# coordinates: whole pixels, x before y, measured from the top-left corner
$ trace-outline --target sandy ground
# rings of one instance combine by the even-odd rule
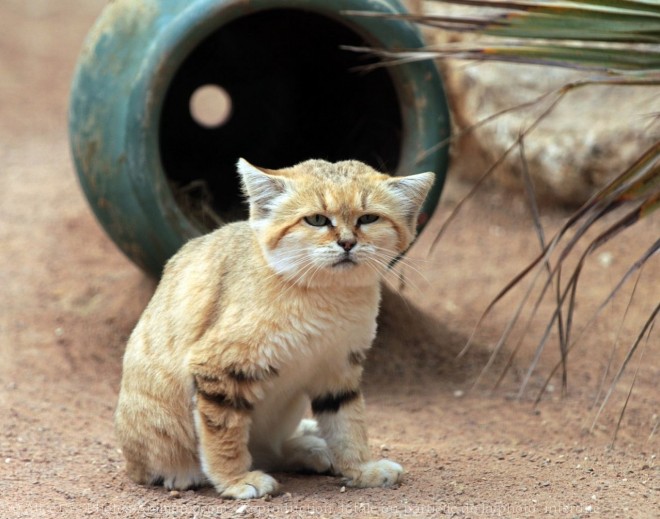
[[[559,380],[537,408],[532,406],[533,390],[518,402],[513,398],[535,342],[530,338],[499,389],[490,392],[497,368],[474,391],[470,389],[517,300],[508,298],[485,323],[468,355],[458,362],[455,358],[489,299],[538,249],[523,201],[496,190],[484,190],[466,208],[431,256],[426,253],[430,239],[466,187],[453,180],[446,190],[439,210],[411,256],[405,302],[391,293],[384,300],[380,334],[370,359],[365,388],[373,452],[401,462],[408,472],[398,489],[342,490],[339,480],[324,476],[278,475],[284,493],[269,500],[240,503],[220,500],[210,488],[173,495],[162,489],[138,487],[127,479],[112,431],[112,415],[120,377],[120,363],[125,342],[155,286],[114,247],[95,221],[79,189],[69,157],[65,122],[69,82],[82,39],[104,3],[98,0],[48,2],[4,0],[0,3],[0,468],[0,518],[163,517],[597,517],[659,517],[658,413],[660,408],[660,338],[656,329],[648,342],[641,363],[637,354],[592,433],[588,432],[593,416],[592,401],[627,304],[630,286],[612,303],[583,337],[569,363],[569,394],[560,399]],[[580,291],[578,325],[608,292],[629,263],[657,237],[658,217],[638,226],[590,260]],[[658,299],[660,268],[656,257],[645,270],[621,330],[621,350],[627,349]],[[529,386],[537,390],[557,358],[554,343],[544,354]],[[615,426],[634,371],[638,368],[636,383],[615,444],[611,447]],[[566,214],[546,209],[543,221],[549,231],[557,228]],[[542,321],[533,322],[532,338],[542,329]],[[619,366],[621,351],[614,355]]]

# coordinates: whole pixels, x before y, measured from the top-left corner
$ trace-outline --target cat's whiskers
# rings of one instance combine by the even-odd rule
[[[430,284],[430,281],[422,271],[419,266],[415,265],[416,260],[408,257],[404,255],[400,257],[395,265],[390,269],[394,272],[395,267],[405,268],[409,269],[419,276],[425,283]],[[391,253],[392,251],[380,247],[376,248],[380,251],[384,251],[387,253]]]
[[[290,266],[297,270],[299,266],[309,260],[308,250],[304,249],[300,249],[296,251],[292,251],[292,254],[285,259],[286,262],[290,264]],[[264,280],[268,281],[274,278],[287,276],[283,273],[278,271],[266,261],[263,266],[259,266],[259,270],[265,270],[270,272],[269,276]]]
[[[313,286],[318,276],[327,266],[311,257],[307,249],[298,249],[291,252],[288,258],[280,258],[289,263],[290,274],[275,271],[269,264],[261,268],[273,270],[267,279],[281,277],[286,286],[278,295],[274,303],[285,298],[293,291],[296,286]],[[383,278],[393,289],[398,290],[394,283],[385,276],[390,271],[400,278],[404,273],[395,271],[391,266],[391,262],[396,258],[397,254],[394,250],[370,244],[359,262],[368,266],[379,278]],[[424,275],[407,257],[400,257],[396,266],[412,270],[428,283],[428,279]],[[422,293],[421,287],[411,281],[406,281],[415,292]]]
[[[414,257],[410,257],[407,253],[404,257],[410,262],[416,264],[420,266],[430,266],[437,267],[442,266],[440,262],[436,260],[431,260],[422,258]]]
[[[374,260],[371,258],[368,259],[364,261],[364,263],[367,267],[374,271],[379,277],[379,278],[383,278],[383,271],[381,271],[381,269],[382,265],[378,262]]]
[[[309,278],[308,284],[309,286],[313,286],[314,279],[319,272],[324,268],[324,266],[319,264],[316,264],[316,268],[311,274]]]
[[[287,286],[278,294],[273,302],[274,305],[281,301],[296,288],[300,288],[303,284],[302,281],[316,265],[312,258],[306,257],[304,261],[299,264],[303,267],[301,268],[297,268],[295,273],[291,276],[284,276],[284,280]]]
[[[387,257],[384,258],[378,257],[374,255],[373,260],[378,262],[380,266],[391,272],[399,278],[400,278],[400,274],[391,269],[389,265],[392,259]],[[421,288],[415,283],[407,279],[406,282],[416,293],[422,294],[423,292]],[[400,288],[393,285],[393,284],[387,276],[383,276],[383,278],[387,284],[397,292],[399,292]]]
[[[414,265],[420,267],[428,265],[433,266],[440,266],[439,262],[433,260],[429,260],[421,258],[411,257],[407,254],[400,256],[399,261],[403,261],[409,264]],[[399,255],[395,251],[385,248],[377,246],[373,246],[375,249],[396,255]]]
[[[389,267],[389,262],[381,258],[374,254],[372,254],[364,260],[364,263],[377,273],[377,274],[380,279],[384,279],[388,271]]]
[[[394,273],[397,266],[400,270],[400,274],[405,276],[406,270],[411,271],[415,274],[422,279],[422,280],[426,285],[430,285],[431,283],[430,281],[423,271],[418,268],[414,265],[404,260],[399,260],[392,270]]]
[[[380,274],[380,269],[385,268],[389,268],[389,263],[385,264],[381,261],[371,258],[368,262],[369,267],[375,271]],[[394,292],[398,293],[399,289],[393,282],[385,276],[381,276],[382,281],[388,285]],[[410,305],[406,298],[402,298],[407,308],[410,309]],[[418,291],[421,292],[417,287],[413,287]]]

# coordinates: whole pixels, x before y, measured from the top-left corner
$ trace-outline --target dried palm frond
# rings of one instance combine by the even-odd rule
[[[504,2],[484,0],[443,0],[443,3],[485,8],[498,8],[497,13],[478,17],[374,13],[361,11],[352,11],[345,13],[354,16],[369,16],[401,19],[449,31],[470,32],[507,40],[502,44],[473,45],[467,44],[384,52],[378,49],[369,49],[389,62],[404,62],[440,58],[491,60],[558,66],[585,69],[613,75],[652,78],[660,82],[660,50],[657,46],[660,41],[660,7],[659,3],[636,0],[622,0],[516,1]]]

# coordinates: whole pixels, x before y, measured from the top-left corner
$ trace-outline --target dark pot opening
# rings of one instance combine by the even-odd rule
[[[295,10],[279,9],[260,12],[234,20],[215,31],[192,52],[177,71],[168,89],[162,110],[159,136],[162,165],[181,210],[203,231],[213,229],[222,223],[247,218],[247,210],[241,196],[235,165],[238,158],[243,157],[255,165],[276,169],[314,157],[329,160],[358,159],[382,171],[395,172],[402,152],[403,126],[400,102],[390,73],[382,68],[366,73],[354,69],[371,62],[362,55],[341,49],[341,45],[370,45],[361,36],[339,21],[314,13]]]

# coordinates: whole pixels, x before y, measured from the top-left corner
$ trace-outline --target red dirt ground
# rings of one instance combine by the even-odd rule
[[[657,329],[650,337],[641,364],[637,354],[592,433],[588,432],[594,412],[590,407],[626,307],[630,286],[612,302],[584,336],[569,360],[569,392],[562,400],[559,380],[537,408],[532,406],[533,390],[516,403],[514,396],[543,323],[535,320],[530,338],[500,389],[490,391],[500,364],[473,391],[469,391],[517,300],[508,297],[481,329],[472,348],[460,362],[455,358],[489,300],[539,250],[523,200],[494,189],[483,191],[469,203],[431,256],[426,253],[431,238],[466,187],[452,179],[433,221],[412,253],[404,301],[388,293],[383,306],[380,334],[370,359],[365,387],[373,452],[401,462],[408,472],[398,489],[344,490],[336,479],[323,476],[278,475],[284,492],[268,501],[236,502],[220,500],[210,488],[173,495],[163,489],[138,487],[127,479],[112,431],[112,415],[120,378],[120,363],[125,342],[155,286],[114,247],[95,221],[79,189],[68,152],[66,114],[70,78],[83,37],[105,2],[97,0],[51,2],[6,0],[0,4],[0,330],[0,514],[1,518],[162,517],[559,517],[651,518],[660,516],[658,446],[660,347]],[[589,261],[579,294],[578,325],[583,322],[633,260],[657,237],[658,217],[638,225]],[[657,257],[647,265],[621,330],[621,349],[625,351],[658,300],[660,271]],[[529,386],[537,390],[557,357],[553,343],[543,356]],[[637,380],[615,444],[610,448],[618,416],[637,366]],[[542,217],[548,230],[556,229],[566,215],[554,209]],[[614,355],[619,366],[623,352]]]

